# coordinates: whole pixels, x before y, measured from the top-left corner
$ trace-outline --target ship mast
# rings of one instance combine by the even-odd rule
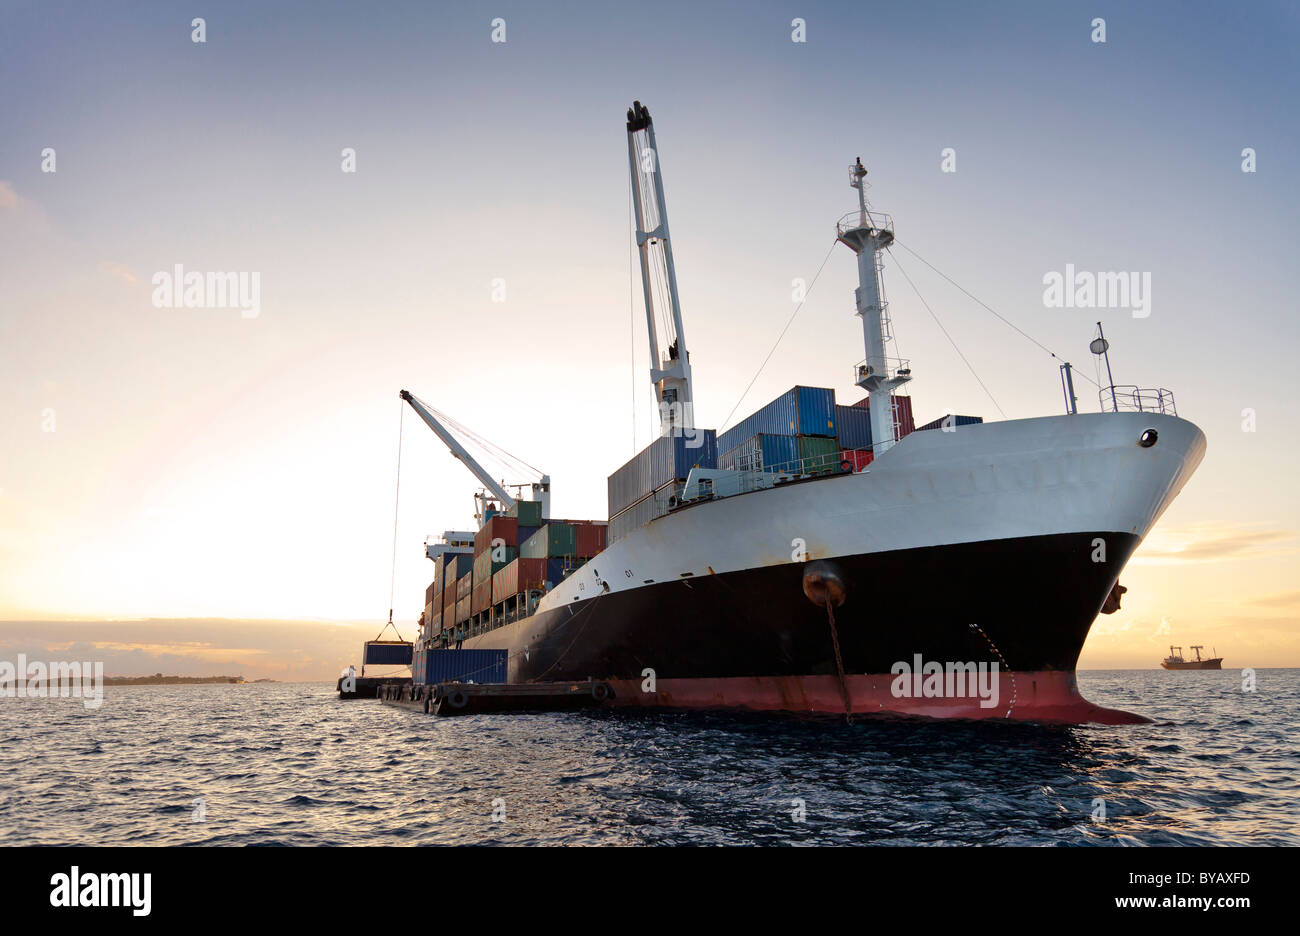
[[[892,339],[890,322],[883,296],[881,252],[894,241],[892,218],[888,215],[871,211],[867,204],[865,179],[867,172],[859,158],[849,170],[851,186],[858,191],[859,209],[842,218],[837,226],[838,240],[854,251],[858,261],[859,286],[855,292],[857,314],[861,317],[864,335],[865,358],[855,369],[855,383],[868,392],[872,434],[872,452],[877,457],[893,445],[897,435],[892,397],[893,390],[911,379],[908,363],[886,355],[887,345]]]
[[[648,111],[638,100],[627,112],[629,166],[635,207],[636,241],[639,252],[651,357],[651,380],[654,385],[663,435],[679,434],[694,427],[690,366],[685,340],[659,159],[653,124]]]

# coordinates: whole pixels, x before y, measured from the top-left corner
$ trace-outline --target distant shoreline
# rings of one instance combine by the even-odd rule
[[[106,686],[141,685],[188,685],[211,684],[236,684],[274,682],[269,679],[247,680],[242,676],[180,676],[156,674],[149,676],[106,676],[103,681]]]

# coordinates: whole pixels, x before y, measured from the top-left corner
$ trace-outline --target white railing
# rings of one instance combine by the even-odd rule
[[[1133,411],[1177,415],[1173,392],[1163,388],[1142,388],[1130,385],[1118,386],[1102,387],[1098,393],[1102,411]]]
[[[886,357],[884,374],[873,373],[865,360],[854,366],[854,383],[859,384],[871,377],[879,377],[883,379],[892,379],[898,377],[910,377],[911,372],[909,359]]]
[[[892,216],[886,213],[869,210],[865,212],[856,210],[842,217],[837,223],[837,234],[841,236],[850,231],[865,228],[872,228],[892,232],[894,227]]]

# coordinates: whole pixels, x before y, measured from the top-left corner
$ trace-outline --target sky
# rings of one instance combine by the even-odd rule
[[[1096,623],[1080,664],[1092,668],[1154,666],[1170,643],[1215,646],[1230,665],[1300,666],[1295,311],[1300,5],[1285,4],[799,3],[736,4],[208,3],[202,11],[147,1],[108,13],[87,4],[0,2],[0,620],[8,649],[90,642],[121,648],[126,672],[241,662],[248,676],[328,677],[349,659],[321,651],[282,657],[310,628],[379,627],[390,608],[412,630],[430,574],[424,537],[471,526],[475,482],[409,411],[404,420],[396,570],[392,565],[395,478],[403,387],[552,477],[555,515],[604,518],[606,478],[655,432],[639,287],[631,253],[624,111],[637,98],[654,114],[700,426],[725,427],[796,383],[830,387],[853,401],[852,367],[862,357],[852,254],[834,244],[834,221],[856,205],[845,170],[860,155],[870,171],[872,204],[893,214],[898,238],[884,272],[899,353],[911,360],[917,419],[952,411],[1013,419],[1062,412],[1057,362],[918,261],[919,256],[1079,369],[1081,408],[1097,409],[1088,340],[1104,320],[1117,383],[1167,387],[1209,440],[1204,464],[1124,572],[1125,609]],[[1043,276],[1067,269],[1150,273],[1151,313],[1045,306]],[[183,270],[258,273],[258,309],[158,307],[153,276]],[[793,280],[811,281],[825,267],[770,360],[759,369],[794,310]]]

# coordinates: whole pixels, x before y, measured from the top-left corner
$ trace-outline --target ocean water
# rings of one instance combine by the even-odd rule
[[[1083,693],[1096,703],[1146,714],[1153,725],[1052,727],[1012,723],[811,720],[782,716],[609,712],[437,718],[365,701],[339,702],[330,684],[279,684],[107,688],[103,707],[90,711],[77,699],[0,699],[0,742],[5,774],[0,790],[0,834],[6,844],[269,845],[394,844],[717,844],[1151,845],[1300,844],[1300,670],[1258,670],[1256,691],[1243,693],[1241,672],[1120,671],[1079,673]]]

